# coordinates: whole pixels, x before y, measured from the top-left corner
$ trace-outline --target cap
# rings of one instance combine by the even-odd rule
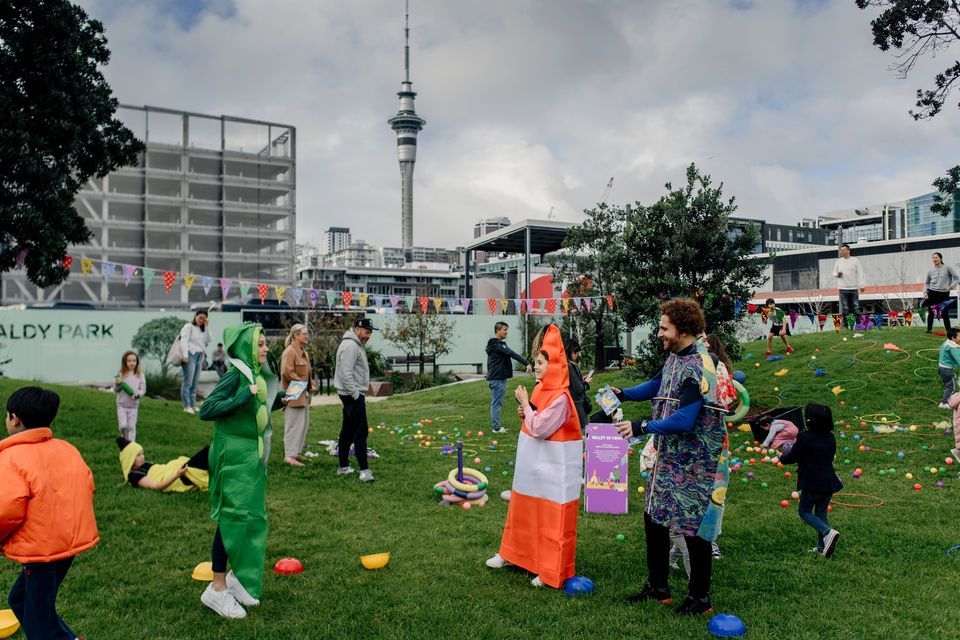
[[[355,320],[354,325],[355,328],[361,328],[366,329],[372,331],[377,330],[370,319],[366,317],[362,317]]]

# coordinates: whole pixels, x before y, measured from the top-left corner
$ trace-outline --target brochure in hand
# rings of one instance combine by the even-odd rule
[[[298,399],[308,387],[309,383],[308,381],[304,381],[292,380],[288,386],[285,395],[286,401],[292,401]]]
[[[604,412],[608,416],[614,413],[620,405],[620,401],[610,388],[609,385],[605,386],[595,395],[595,399],[600,407]]]

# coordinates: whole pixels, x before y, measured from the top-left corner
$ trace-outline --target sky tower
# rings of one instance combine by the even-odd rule
[[[406,255],[413,246],[413,173],[416,155],[418,133],[427,122],[416,114],[414,106],[415,93],[410,78],[409,32],[409,0],[405,1],[405,78],[398,93],[400,104],[398,114],[387,121],[397,134],[397,150],[401,173],[402,247]]]

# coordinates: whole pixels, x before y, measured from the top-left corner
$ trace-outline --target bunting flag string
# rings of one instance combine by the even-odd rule
[[[282,285],[276,285],[275,290],[277,302],[282,304],[283,296],[286,290],[286,287]]]
[[[104,261],[101,266],[102,275],[105,282],[109,282],[110,279],[113,275],[115,268],[115,263],[108,261]]]
[[[146,267],[142,267],[142,271],[144,282],[144,286],[145,290],[149,288],[154,278],[155,274],[154,269]]]
[[[183,277],[184,287],[188,293],[191,289],[195,280],[196,276],[192,274],[184,274]]]
[[[295,287],[292,292],[293,297],[296,305],[299,306],[301,303],[303,295],[303,289],[300,287]]]
[[[128,265],[124,264],[122,268],[125,286],[129,286],[130,281],[136,272],[136,268],[132,265]]]
[[[205,295],[209,295],[209,292],[213,285],[214,279],[210,276],[202,276],[201,280],[203,289]]]

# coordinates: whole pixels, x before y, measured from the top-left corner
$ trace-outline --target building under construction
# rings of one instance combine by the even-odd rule
[[[227,116],[213,116],[161,108],[123,106],[117,115],[146,145],[136,165],[120,168],[101,179],[91,179],[79,193],[74,204],[92,233],[90,244],[68,248],[68,254],[75,257],[70,278],[60,286],[43,290],[29,283],[21,271],[2,275],[2,304],[49,305],[60,303],[89,304],[96,307],[181,307],[221,297],[219,281],[208,295],[201,284],[203,276],[267,283],[294,281],[296,153],[294,126]],[[101,262],[152,268],[157,276],[146,290],[140,268],[127,284],[120,268],[104,278]],[[159,274],[167,270],[180,274],[169,295]],[[81,276],[80,256],[94,259],[95,265],[88,276]],[[195,274],[196,280],[189,292],[184,285],[182,274]],[[239,294],[235,283],[229,297],[236,298]]]

